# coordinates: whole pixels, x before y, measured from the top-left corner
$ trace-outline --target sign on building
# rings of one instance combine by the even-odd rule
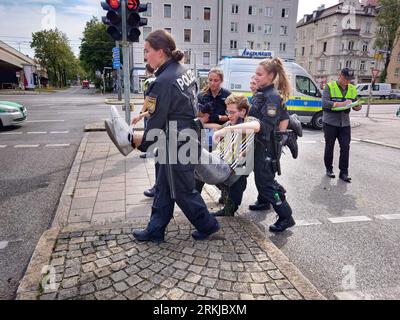
[[[240,50],[239,51],[239,56],[241,57],[260,58],[264,58],[262,59],[269,58],[273,58],[274,54],[274,52],[272,51],[254,50],[245,48],[246,49]]]

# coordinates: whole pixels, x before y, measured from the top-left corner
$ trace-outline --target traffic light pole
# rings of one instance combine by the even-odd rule
[[[120,66],[117,70],[117,83],[118,97],[118,101],[121,101],[122,99],[122,91],[121,74],[121,70]],[[119,43],[120,42],[116,41],[116,46],[119,50],[120,47]]]
[[[127,7],[126,0],[121,0],[122,13],[122,46],[123,62],[124,84],[124,94],[125,116],[127,124],[130,125],[131,123],[130,97],[130,85],[129,68],[130,70],[129,61],[129,45],[127,41],[127,28],[126,13]]]

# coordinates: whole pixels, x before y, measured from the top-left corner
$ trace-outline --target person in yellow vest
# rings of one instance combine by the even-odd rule
[[[360,111],[362,107],[358,106],[340,111],[335,111],[335,108],[342,107],[346,107],[357,100],[357,93],[356,86],[352,85],[350,81],[354,79],[354,70],[346,68],[341,71],[338,81],[329,82],[325,87],[322,100],[323,104],[323,128],[326,142],[325,149],[324,161],[326,169],[326,175],[330,178],[336,178],[333,169],[333,158],[336,139],[338,139],[340,147],[340,154],[339,165],[340,173],[339,178],[347,183],[351,183],[351,179],[348,172],[349,164],[349,156],[351,136],[350,114],[351,110]]]

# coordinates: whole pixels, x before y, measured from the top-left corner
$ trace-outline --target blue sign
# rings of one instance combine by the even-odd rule
[[[247,49],[247,48],[238,53],[240,54],[239,55],[243,57],[260,58],[272,58],[274,54],[273,55],[273,51],[267,51],[255,50]]]
[[[120,49],[118,47],[114,47],[112,50],[113,56],[113,69],[120,69],[121,64],[120,61]]]

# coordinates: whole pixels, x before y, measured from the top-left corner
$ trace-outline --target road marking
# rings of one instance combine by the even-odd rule
[[[0,145],[0,148],[6,148],[8,146],[4,145]]]
[[[36,148],[40,146],[41,145],[15,145],[14,148]]]
[[[1,250],[5,249],[8,245],[9,244],[8,241],[0,241],[0,250]]]
[[[382,220],[400,220],[400,214],[393,214],[389,215],[380,215],[374,216],[377,218],[375,219]]]
[[[302,141],[300,140],[301,143],[308,144],[315,144],[318,142],[316,141]]]
[[[68,131],[53,131],[49,133],[53,134],[67,134],[70,132]]]
[[[328,218],[329,221],[335,224],[343,223],[360,222],[367,222],[372,221],[372,219],[368,217],[364,216],[354,216],[352,217],[344,217],[332,218]]]
[[[47,134],[47,132],[27,132],[27,134]]]
[[[8,132],[4,133],[1,133],[1,135],[20,135],[23,133],[21,132]]]
[[[39,123],[54,122],[63,122],[66,120],[32,120],[30,121],[25,121],[28,123]]]
[[[319,220],[313,219],[315,220],[296,220],[296,226],[299,227],[303,226],[307,226],[322,225],[322,221],[321,223]]]
[[[69,144],[49,144],[45,145],[45,147],[68,147],[71,145]]]

